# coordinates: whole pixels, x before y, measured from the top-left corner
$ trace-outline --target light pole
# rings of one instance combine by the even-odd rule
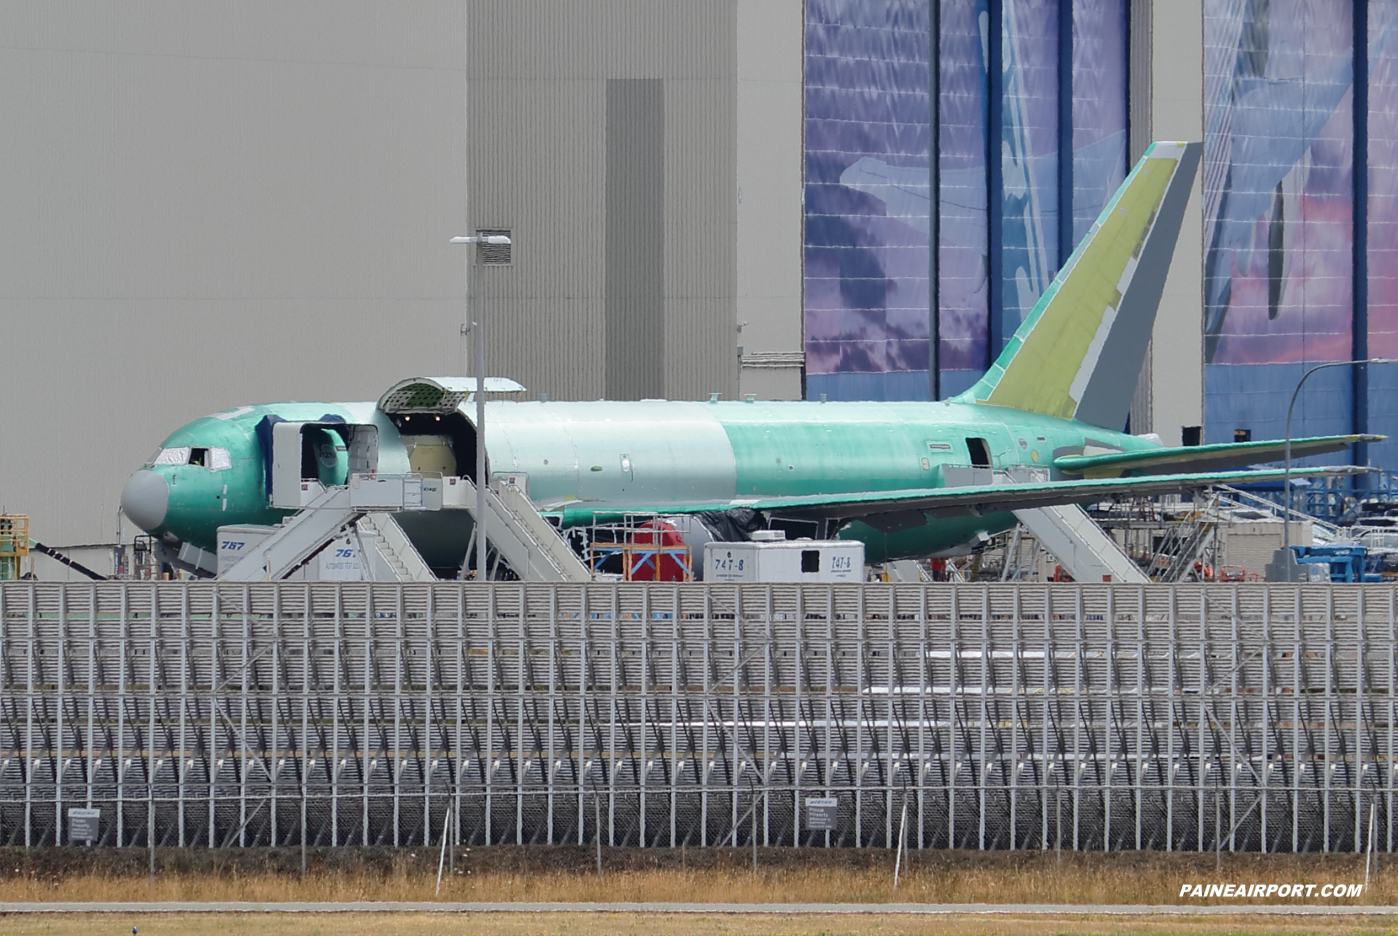
[[[471,267],[476,274],[469,277],[475,287],[474,297],[476,314],[471,326],[475,333],[474,339],[476,382],[476,543],[477,547],[476,582],[485,581],[487,574],[486,507],[485,398],[485,361],[483,331],[480,312],[479,246],[472,255]],[[481,245],[506,246],[511,245],[511,237],[503,235],[455,236],[448,242],[453,245]]]
[[[1293,393],[1288,407],[1285,431],[1285,478],[1284,482],[1285,500],[1284,531],[1284,551],[1290,556],[1290,538],[1289,533],[1292,508],[1292,494],[1290,482],[1291,470],[1291,430],[1293,409],[1302,387],[1308,378],[1318,370],[1335,367],[1365,364],[1382,364],[1391,363],[1388,359],[1372,358],[1319,364],[1312,367],[1303,374]]]

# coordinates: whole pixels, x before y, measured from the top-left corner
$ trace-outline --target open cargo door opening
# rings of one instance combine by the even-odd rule
[[[476,378],[414,377],[396,383],[385,392],[378,402],[378,409],[390,418],[402,436],[413,472],[465,477],[476,483],[477,433],[474,423],[460,408],[471,400],[477,388]],[[486,395],[517,395],[525,389],[517,382],[503,378],[486,378],[482,381]]]

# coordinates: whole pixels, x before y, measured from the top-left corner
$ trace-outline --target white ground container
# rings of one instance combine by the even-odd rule
[[[359,535],[343,534],[331,539],[312,559],[286,577],[290,581],[371,581],[384,574],[384,569],[374,568],[376,536],[372,532],[362,531]],[[275,531],[277,527],[252,525],[230,526],[219,527],[218,571],[220,575],[246,555],[256,552],[264,540]],[[370,554],[370,570],[366,573],[361,544]]]
[[[708,583],[769,582],[809,583],[862,582],[864,573],[864,544],[858,541],[801,539],[792,541],[761,541],[734,543],[711,542],[704,545],[704,581]]]
[[[373,555],[374,535],[370,533],[357,536],[346,534],[335,537],[309,562],[302,569],[299,577],[314,578],[320,581],[371,581],[375,579],[372,557],[366,572],[364,551],[369,551]]]
[[[272,526],[256,525],[228,525],[218,527],[217,571],[220,576],[224,573],[242,558],[252,552],[276,529]]]

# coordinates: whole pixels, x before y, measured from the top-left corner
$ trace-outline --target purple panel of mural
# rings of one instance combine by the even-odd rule
[[[1128,9],[1124,0],[1073,0],[1072,122],[1073,126],[1073,247],[1082,239],[1124,179],[1127,169]]]
[[[1205,281],[1206,361],[1218,364],[1345,360],[1351,355],[1352,289],[1352,6],[1347,3],[1316,3],[1311,0],[1205,0]]]
[[[1030,311],[1058,268],[1058,0],[1004,0],[1002,21],[1003,87],[1000,157],[1003,183],[1001,227],[1002,231],[1002,338],[1007,340]]]
[[[805,309],[807,375],[927,371],[929,342],[930,85],[928,68],[931,37],[927,3],[914,0],[809,0],[807,7],[806,94],[806,182]]]
[[[1369,352],[1371,356],[1398,359],[1398,44],[1389,40],[1398,20],[1398,0],[1369,0],[1370,69],[1368,132],[1368,301]]]
[[[970,371],[974,376],[960,382],[967,385],[980,375],[987,363],[988,240],[985,142],[986,126],[986,75],[982,42],[986,0],[943,0],[941,7],[939,81],[940,138],[939,169],[939,218],[940,366],[943,371]]]

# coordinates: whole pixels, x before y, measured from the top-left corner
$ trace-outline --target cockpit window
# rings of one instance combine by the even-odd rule
[[[215,471],[225,470],[232,467],[230,454],[227,449],[211,447],[173,447],[161,449],[152,460],[153,465],[172,466],[193,465]]]
[[[162,448],[154,459],[152,464],[172,466],[189,464],[192,449],[188,447]]]

